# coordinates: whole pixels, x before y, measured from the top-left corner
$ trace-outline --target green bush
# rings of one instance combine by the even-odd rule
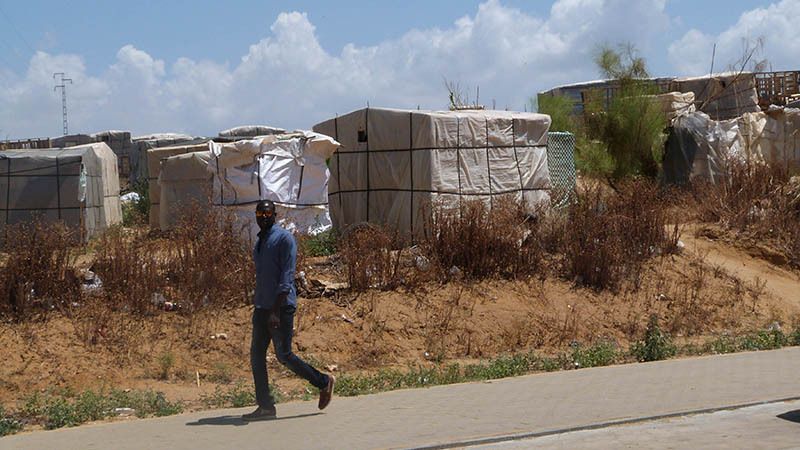
[[[130,226],[147,224],[149,220],[150,205],[149,192],[149,186],[147,181],[142,181],[133,186],[132,192],[136,192],[139,196],[138,201],[129,202],[122,205],[122,218],[124,226]]]
[[[588,346],[583,346],[579,344],[573,345],[571,357],[574,367],[579,368],[584,368],[604,366],[614,364],[618,359],[620,355],[616,345],[611,342],[604,341]]]
[[[171,352],[167,351],[158,356],[158,377],[163,380],[169,379],[170,370],[171,371],[175,364],[175,355]]]
[[[183,405],[179,402],[171,402],[167,400],[163,393],[152,391],[132,391],[112,390],[108,392],[87,390],[77,395],[66,393],[57,394],[51,393],[41,394],[37,393],[28,397],[20,413],[21,416],[44,425],[48,429],[53,429],[78,425],[90,421],[99,420],[113,416],[116,408],[132,408],[138,417],[174,415],[183,411]]]
[[[677,348],[673,343],[671,337],[659,327],[657,316],[652,316],[647,327],[643,340],[634,343],[631,349],[631,353],[639,362],[656,361],[666,359],[674,356],[677,352]]]
[[[13,434],[21,430],[23,426],[20,422],[15,419],[11,417],[7,417],[4,409],[0,404],[0,437],[8,435]]]
[[[777,327],[761,330],[755,333],[749,334],[742,337],[738,347],[741,350],[747,351],[779,349],[788,344],[789,341],[784,333]]]
[[[800,326],[793,331],[793,332],[787,336],[787,344],[785,345],[794,346],[800,346]]]
[[[335,231],[331,229],[312,236],[303,237],[300,241],[301,250],[305,256],[313,257],[328,256],[337,252],[337,243],[338,237]]]
[[[707,350],[718,354],[731,353],[741,351],[753,351],[778,349],[788,345],[797,345],[798,330],[787,336],[779,327],[771,327],[771,328],[738,336],[734,336],[726,334],[716,338],[706,345]]]
[[[549,115],[551,119],[550,131],[563,132],[569,132],[576,133],[577,125],[573,117],[574,103],[571,99],[565,96],[561,96],[539,95],[537,99],[537,112]]]

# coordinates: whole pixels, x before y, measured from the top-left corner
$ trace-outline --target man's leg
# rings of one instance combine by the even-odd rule
[[[269,311],[264,309],[254,308],[252,323],[253,327],[250,355],[256,394],[256,399],[259,407],[266,409],[270,409],[274,408],[274,401],[269,390],[266,359],[267,351],[271,337],[268,323]]]
[[[328,386],[329,382],[329,377],[320,372],[306,363],[292,352],[293,321],[295,310],[294,306],[287,305],[281,308],[280,319],[280,327],[276,330],[272,330],[272,338],[277,359],[296,374],[310,382],[314,386],[322,390]]]

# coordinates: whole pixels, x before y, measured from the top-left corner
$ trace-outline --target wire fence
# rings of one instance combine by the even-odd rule
[[[575,199],[576,186],[576,173],[574,157],[575,147],[575,137],[572,133],[566,132],[549,132],[548,136],[547,153],[548,165],[552,188],[551,193],[551,205],[555,208],[563,208]]]

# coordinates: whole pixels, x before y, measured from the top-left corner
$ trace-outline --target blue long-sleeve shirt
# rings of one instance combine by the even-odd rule
[[[296,260],[296,243],[292,234],[276,224],[271,227],[267,232],[261,232],[254,248],[253,254],[256,272],[256,288],[253,303],[257,308],[272,309],[279,294],[287,293],[287,299],[285,304],[296,306],[296,293],[294,285],[294,279]]]

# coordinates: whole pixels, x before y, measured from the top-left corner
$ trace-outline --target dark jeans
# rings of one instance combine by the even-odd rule
[[[271,340],[278,361],[319,389],[326,387],[328,383],[328,377],[304,362],[292,352],[291,342],[293,333],[294,306],[288,305],[281,308],[280,315],[280,326],[276,329],[270,328],[268,322],[270,310],[255,308],[252,321],[253,327],[251,346],[251,365],[253,373],[257,402],[259,406],[267,408],[274,406],[274,400],[268,388],[268,377],[266,361],[267,350]]]

